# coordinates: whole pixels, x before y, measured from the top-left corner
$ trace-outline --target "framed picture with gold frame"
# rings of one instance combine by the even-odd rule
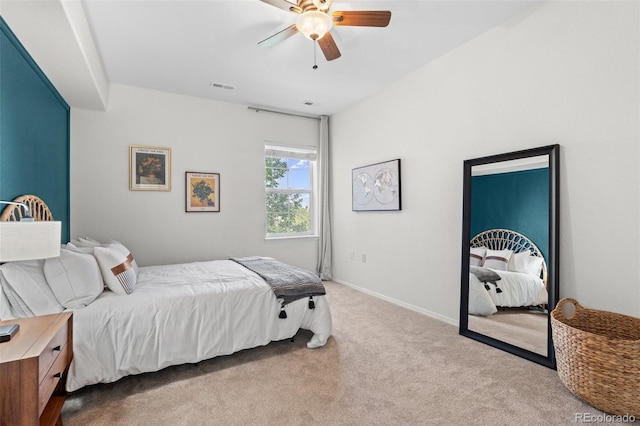
[[[158,147],[130,145],[130,190],[144,190],[167,191],[171,191],[171,149]]]
[[[186,172],[186,212],[220,212],[220,173]]]

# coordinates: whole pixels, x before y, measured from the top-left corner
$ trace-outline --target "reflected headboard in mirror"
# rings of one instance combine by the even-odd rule
[[[483,157],[464,161],[463,220],[461,267],[460,334],[551,368],[556,365],[551,333],[550,312],[559,301],[559,227],[559,144]],[[526,250],[531,253],[518,255],[518,260],[528,264],[534,264],[529,256],[542,258],[541,270],[536,278],[537,270],[521,271],[507,263],[516,255],[507,253],[502,265],[495,261],[478,263],[477,247],[484,246],[491,250],[507,250],[516,253]],[[519,280],[522,275],[510,276],[524,271],[540,282],[536,286],[530,285],[521,288],[521,292],[529,292],[529,300],[514,302],[509,300],[500,287],[510,285],[512,279]],[[498,273],[496,284],[488,285],[491,281],[480,281],[477,267]],[[481,297],[493,306],[479,308],[475,303]],[[491,253],[492,257],[501,258],[501,254]]]
[[[525,251],[529,252],[531,256],[542,258],[540,276],[546,289],[548,275],[546,261],[540,249],[527,237],[515,231],[506,229],[491,229],[482,232],[473,237],[470,242],[470,248],[476,248],[485,247],[492,250],[508,250],[514,253],[521,253]]]

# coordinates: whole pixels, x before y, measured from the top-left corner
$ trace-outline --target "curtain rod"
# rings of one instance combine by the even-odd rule
[[[292,116],[311,119],[320,120],[320,116],[309,115],[297,114],[267,109],[249,106],[248,109],[256,112],[266,112]]]

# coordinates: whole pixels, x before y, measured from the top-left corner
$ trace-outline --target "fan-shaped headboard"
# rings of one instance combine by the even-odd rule
[[[34,218],[35,221],[53,221],[54,219],[50,210],[44,201],[35,195],[23,195],[14,199],[13,202],[26,204],[29,209],[29,215]],[[0,217],[0,221],[19,221],[22,217],[26,216],[26,211],[21,205],[11,204],[5,207]]]
[[[532,255],[543,258],[542,267],[542,277],[545,287],[547,287],[547,271],[546,260],[536,245],[527,237],[515,231],[504,229],[491,229],[482,232],[473,237],[470,242],[470,247],[486,247],[493,250],[512,250],[515,254],[526,250],[530,251]]]

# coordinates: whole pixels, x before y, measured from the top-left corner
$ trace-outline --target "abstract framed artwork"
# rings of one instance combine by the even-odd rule
[[[186,212],[220,212],[220,173],[186,172],[185,176],[186,188]]]
[[[171,149],[156,147],[130,145],[130,190],[144,190],[167,191],[171,191]]]
[[[392,160],[352,169],[352,211],[397,211],[401,210],[401,191],[400,168],[400,159]]]

